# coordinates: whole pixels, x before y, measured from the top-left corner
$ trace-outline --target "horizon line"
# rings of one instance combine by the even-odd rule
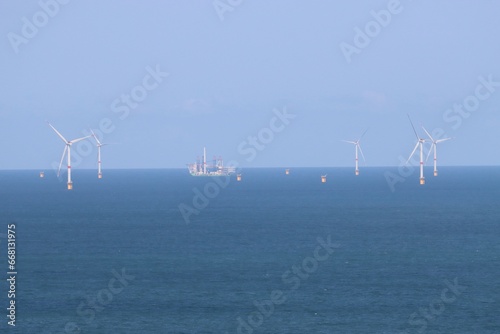
[[[333,168],[350,169],[354,169],[354,167],[348,166],[262,166],[258,167],[236,167],[242,169],[289,169],[296,168],[300,169],[315,168]],[[105,170],[183,170],[187,167],[132,167],[130,168],[108,168]],[[21,171],[19,170],[28,171],[46,171],[52,169],[48,169],[26,168],[5,168],[7,169],[0,168],[0,171]],[[445,168],[452,167],[450,168],[461,167],[500,167],[500,165],[444,165],[439,168]],[[418,167],[414,165],[403,165],[405,166],[397,165],[385,166],[365,166],[359,169],[382,168],[396,168],[409,166]],[[97,168],[78,168],[78,170],[97,170]],[[427,165],[423,167],[433,168],[433,165]]]

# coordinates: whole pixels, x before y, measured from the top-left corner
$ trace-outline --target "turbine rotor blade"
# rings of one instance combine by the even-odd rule
[[[48,122],[47,122],[48,124],[56,133],[65,143],[68,143],[68,141],[63,137],[61,133],[60,133]]]
[[[429,158],[431,153],[432,153],[432,151],[436,149],[436,145],[434,141],[431,145],[431,149],[429,151],[425,161],[427,162]]]
[[[101,142],[100,142],[95,134],[91,128],[90,132],[91,130],[92,135],[96,141],[98,145],[101,145]]]
[[[422,128],[424,131],[426,133],[433,143],[437,142],[432,138],[432,137],[428,131],[422,126]]]
[[[361,140],[368,130],[370,128],[366,128],[365,130],[361,135],[358,140],[358,142]]]
[[[365,158],[362,150],[360,145],[359,144],[358,142],[357,146],[359,149],[364,162],[366,163],[366,159]]]
[[[420,143],[421,142],[417,142],[414,149],[413,150],[408,159],[406,162],[407,165],[409,161],[412,157],[417,149]]]
[[[342,140],[342,142],[350,143],[352,144],[356,144],[358,143],[354,141],[350,141]]]
[[[62,164],[68,148],[68,145],[65,145],[59,166],[57,174],[58,178],[59,177]]]
[[[407,115],[408,117],[414,132],[418,140],[420,140],[420,139],[413,124],[409,115],[408,113]]]
[[[87,137],[83,137],[71,140],[69,143],[72,144],[88,138],[92,136],[85,136]]]
[[[449,138],[445,138],[436,140],[436,143],[438,143],[448,140],[453,139],[451,137]]]

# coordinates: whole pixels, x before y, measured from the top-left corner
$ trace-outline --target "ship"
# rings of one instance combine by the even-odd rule
[[[203,153],[202,160],[198,157],[195,163],[191,163],[187,165],[189,171],[192,176],[225,176],[230,175],[236,172],[236,167],[225,167],[223,161],[221,157],[218,158],[214,157],[211,164],[207,162],[206,148],[204,148]]]

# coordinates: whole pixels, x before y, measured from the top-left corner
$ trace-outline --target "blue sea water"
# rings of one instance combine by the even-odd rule
[[[104,170],[104,179],[98,180],[94,170],[74,170],[72,191],[49,170],[42,180],[36,171],[0,171],[0,274],[7,277],[6,233],[8,224],[15,223],[17,244],[16,327],[7,326],[8,286],[4,279],[0,285],[1,333],[298,333],[500,333],[500,167],[441,167],[437,178],[427,169],[426,185],[420,187],[416,171],[391,191],[384,175],[387,171],[398,174],[397,168],[364,168],[357,178],[351,168],[293,168],[289,176],[281,169],[244,169],[242,181],[219,179],[190,176],[184,169],[148,170]],[[320,183],[320,175],[328,173],[327,183]]]

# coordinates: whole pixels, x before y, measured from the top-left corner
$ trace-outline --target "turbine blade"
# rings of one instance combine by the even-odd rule
[[[100,142],[95,134],[91,128],[90,132],[91,130],[92,135],[96,141],[98,145],[101,145],[101,142]]]
[[[407,165],[410,159],[411,159],[418,147],[420,143],[418,142],[417,142],[414,149],[413,150],[408,159],[406,162]]]
[[[408,117],[414,132],[418,140],[420,140],[420,139],[413,124],[409,115],[408,113],[407,115]]]
[[[429,158],[431,153],[432,153],[432,151],[436,149],[436,144],[433,142],[431,145],[431,149],[429,151],[425,161],[427,162]]]
[[[360,144],[359,146],[359,142],[357,145],[359,149],[364,162],[366,163],[366,159],[365,158],[362,150]]]
[[[72,144],[88,138],[92,136],[85,136],[87,137],[83,137],[76,139],[74,139],[69,142],[70,143]]]
[[[422,126],[422,128],[424,131],[426,133],[433,143],[437,142],[432,138],[432,137],[428,131]]]
[[[451,137],[449,138],[445,138],[437,140],[436,139],[436,143],[438,143],[448,140],[453,139]]]
[[[67,151],[68,146],[66,144],[64,149],[60,162],[57,174],[58,178],[59,177],[62,164],[63,161]]]
[[[60,133],[48,122],[47,122],[48,124],[56,133],[65,143],[68,143],[68,141],[63,137],[61,133]]]
[[[342,142],[350,143],[353,144],[357,144],[357,142],[353,141],[342,140]]]
[[[358,143],[360,141],[368,130],[370,128],[366,128],[365,130],[361,135],[358,140]]]

